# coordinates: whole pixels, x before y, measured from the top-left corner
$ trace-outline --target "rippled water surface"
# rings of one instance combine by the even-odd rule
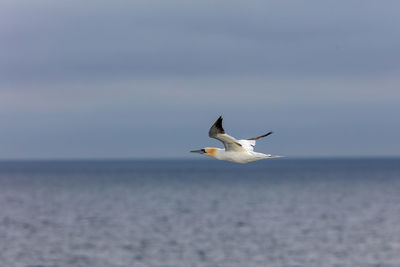
[[[238,165],[216,161],[131,161],[57,162],[0,162],[0,266],[194,266],[400,266],[400,159],[345,159],[305,160],[275,159],[244,165]]]

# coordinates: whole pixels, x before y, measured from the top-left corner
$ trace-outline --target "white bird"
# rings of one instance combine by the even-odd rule
[[[214,138],[220,141],[224,144],[225,149],[216,148],[212,147],[207,147],[203,149],[190,151],[190,152],[204,154],[211,157],[215,158],[219,160],[224,160],[233,162],[238,163],[246,163],[261,160],[282,157],[269,154],[254,152],[254,148],[257,140],[273,133],[269,132],[263,135],[257,137],[238,140],[231,136],[226,134],[222,126],[222,117],[220,116],[217,120],[211,127],[209,131],[209,137]]]

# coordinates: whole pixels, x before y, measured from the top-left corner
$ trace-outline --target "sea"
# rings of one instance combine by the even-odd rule
[[[280,158],[242,165],[214,160],[119,160],[67,161],[0,161],[0,267],[53,267],[57,266],[108,267],[121,266],[148,267],[174,267],[219,266],[224,267],[291,266],[322,267],[344,266],[355,267],[400,266],[400,158],[342,158],[300,159]]]

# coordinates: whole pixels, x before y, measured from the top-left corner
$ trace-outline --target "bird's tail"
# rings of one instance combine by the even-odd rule
[[[268,158],[281,158],[286,156],[276,155],[268,155]]]

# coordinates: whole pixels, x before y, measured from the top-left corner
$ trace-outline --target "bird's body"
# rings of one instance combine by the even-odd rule
[[[219,160],[232,161],[230,162],[241,163],[245,163],[266,159],[272,157],[271,155],[255,152],[251,152],[244,151],[246,152],[225,151],[225,149],[221,149],[217,148],[216,147],[216,151],[213,155],[209,155]],[[209,148],[206,148],[206,152]],[[214,147],[210,149],[215,149]]]
[[[272,134],[272,132],[268,132],[267,134],[252,138],[238,140],[231,136],[226,134],[222,126],[222,117],[219,117],[209,130],[209,137],[214,138],[220,141],[224,144],[225,149],[207,147],[203,149],[199,150],[194,150],[190,152],[204,154],[213,157],[219,160],[223,160],[238,163],[245,163],[272,158],[281,157],[268,154],[254,152],[254,148],[257,140],[268,135]]]

